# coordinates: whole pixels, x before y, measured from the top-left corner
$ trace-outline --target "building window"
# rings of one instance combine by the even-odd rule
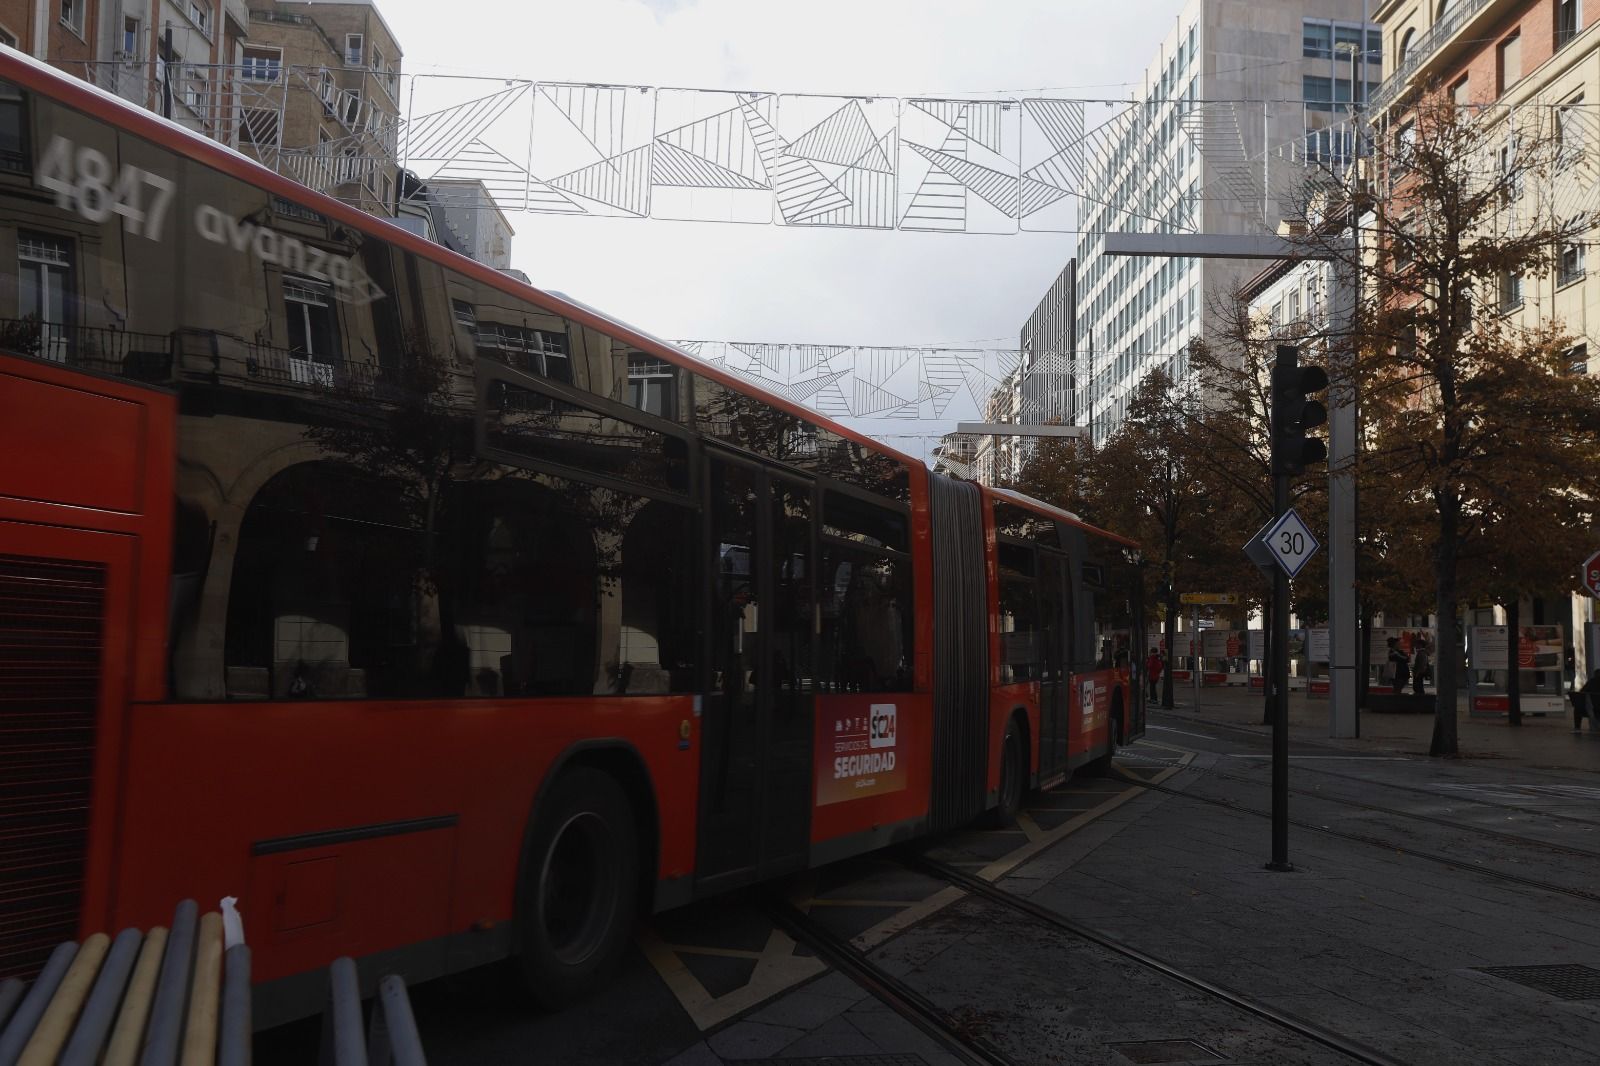
[[[1498,49],[1499,92],[1503,94],[1507,89],[1520,79],[1522,72],[1520,50],[1520,30],[1512,34],[1501,42]]]
[[[1303,96],[1308,109],[1316,111],[1333,111],[1333,95],[1332,78],[1307,75],[1303,77]]]
[[[0,170],[24,174],[30,173],[30,141],[27,122],[28,110],[21,90],[7,81],[0,80]]]
[[[1584,97],[1580,94],[1560,106],[1556,113],[1556,125],[1558,144],[1558,165],[1563,168],[1582,162],[1586,151],[1585,120],[1583,109]]]
[[[211,31],[210,22],[210,9],[195,0],[188,0],[187,9],[189,19],[204,33],[209,36]]]
[[[205,106],[208,94],[207,89],[207,73],[205,69],[200,67],[189,67],[186,71],[186,76],[183,88],[183,101],[192,110],[198,112]]]
[[[457,324],[464,327],[471,333],[476,333],[477,325],[475,308],[471,303],[461,300],[452,300],[452,308],[454,320]]]
[[[333,365],[337,360],[337,333],[330,285],[317,280],[298,276],[284,276],[283,285],[291,360],[291,376],[296,383],[333,386]]]
[[[16,48],[18,44],[18,40],[15,34],[4,27],[0,25],[0,44],[9,47]]]
[[[1522,278],[1521,273],[1510,271],[1501,272],[1499,284],[1499,305],[1502,312],[1514,311],[1523,305]]]
[[[60,0],[60,21],[75,33],[81,36],[82,30],[83,8],[83,0]]]
[[[1451,96],[1453,104],[1458,108],[1465,108],[1469,102],[1469,89],[1470,85],[1469,76],[1464,75],[1451,86]]]
[[[361,93],[357,90],[350,90],[341,94],[341,121],[352,130],[357,130],[361,129],[362,103]]]
[[[364,38],[362,34],[345,34],[345,62],[347,66],[359,67],[363,65],[364,47]]]
[[[259,147],[277,147],[280,142],[279,112],[270,108],[243,108],[241,112],[240,143]]]
[[[1502,185],[1501,194],[1507,203],[1520,199],[1523,192],[1523,175],[1517,159],[1518,140],[1514,137],[1503,144],[1498,153],[1498,168]]]
[[[1363,52],[1365,43],[1365,34],[1362,28],[1354,26],[1335,26],[1334,31],[1334,53],[1342,58],[1346,58],[1351,54],[1359,55]]]
[[[57,361],[65,361],[67,356],[72,274],[72,247],[68,240],[51,235],[18,231],[19,317],[40,322],[40,347],[37,355]]]
[[[1585,277],[1585,246],[1580,243],[1571,243],[1562,246],[1559,258],[1557,277],[1558,287],[1569,285]]]
[[[1581,28],[1581,6],[1578,0],[1557,0],[1555,16],[1555,47],[1558,51],[1575,39]]]
[[[629,403],[636,409],[670,420],[676,418],[676,394],[677,368],[663,361],[640,355],[632,355],[629,359]]]
[[[121,57],[127,59],[138,59],[142,53],[142,36],[140,19],[125,16],[121,41]]]
[[[1397,53],[1397,65],[1404,64],[1408,58],[1415,36],[1415,29],[1408,29],[1401,38]]]
[[[282,62],[282,54],[280,49],[246,46],[243,51],[242,68],[242,76],[247,79],[269,81],[276,81],[280,77]]]
[[[1328,59],[1332,57],[1332,27],[1330,23],[1307,20],[1303,22],[1303,56],[1307,58]]]

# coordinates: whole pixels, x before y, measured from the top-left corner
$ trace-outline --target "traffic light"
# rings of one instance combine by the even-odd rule
[[[1323,404],[1309,395],[1327,389],[1328,379],[1324,370],[1314,366],[1300,367],[1298,347],[1280,344],[1272,372],[1271,447],[1271,471],[1273,475],[1297,475],[1303,472],[1308,464],[1324,461],[1327,457],[1326,445],[1319,439],[1308,437],[1308,431],[1326,423],[1327,411]]]

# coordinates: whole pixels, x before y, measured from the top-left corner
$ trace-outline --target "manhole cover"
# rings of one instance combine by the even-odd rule
[[[1478,971],[1537,990],[1564,1000],[1600,999],[1600,970],[1578,964],[1553,964],[1555,965],[1480,967]]]
[[[1142,1064],[1199,1063],[1224,1060],[1221,1056],[1193,1040],[1166,1040],[1116,1043],[1107,1045],[1130,1062]]]

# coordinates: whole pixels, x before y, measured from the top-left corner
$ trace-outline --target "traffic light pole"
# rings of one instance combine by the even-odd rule
[[[1269,698],[1272,702],[1272,794],[1271,859],[1266,868],[1277,871],[1290,871],[1294,869],[1288,858],[1288,647],[1290,600],[1290,579],[1281,567],[1276,567],[1273,579],[1272,638],[1269,649]],[[1273,474],[1274,513],[1280,517],[1289,510],[1290,480],[1289,475]]]

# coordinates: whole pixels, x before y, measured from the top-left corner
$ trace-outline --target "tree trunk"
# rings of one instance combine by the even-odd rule
[[[1161,708],[1171,710],[1174,706],[1174,696],[1173,673],[1176,661],[1176,625],[1179,607],[1179,596],[1175,584],[1169,581],[1169,589],[1166,604],[1167,615],[1166,619],[1167,667],[1163,676]]]
[[[1513,595],[1506,606],[1508,635],[1507,654],[1508,658],[1507,669],[1508,722],[1512,726],[1522,726],[1520,652],[1520,596]]]
[[[1441,493],[1438,500],[1439,518],[1439,538],[1434,547],[1434,568],[1438,630],[1435,669],[1437,687],[1434,730],[1429,752],[1433,757],[1458,754],[1458,672],[1461,667],[1461,648],[1457,594],[1457,564],[1460,501],[1451,493]]]

